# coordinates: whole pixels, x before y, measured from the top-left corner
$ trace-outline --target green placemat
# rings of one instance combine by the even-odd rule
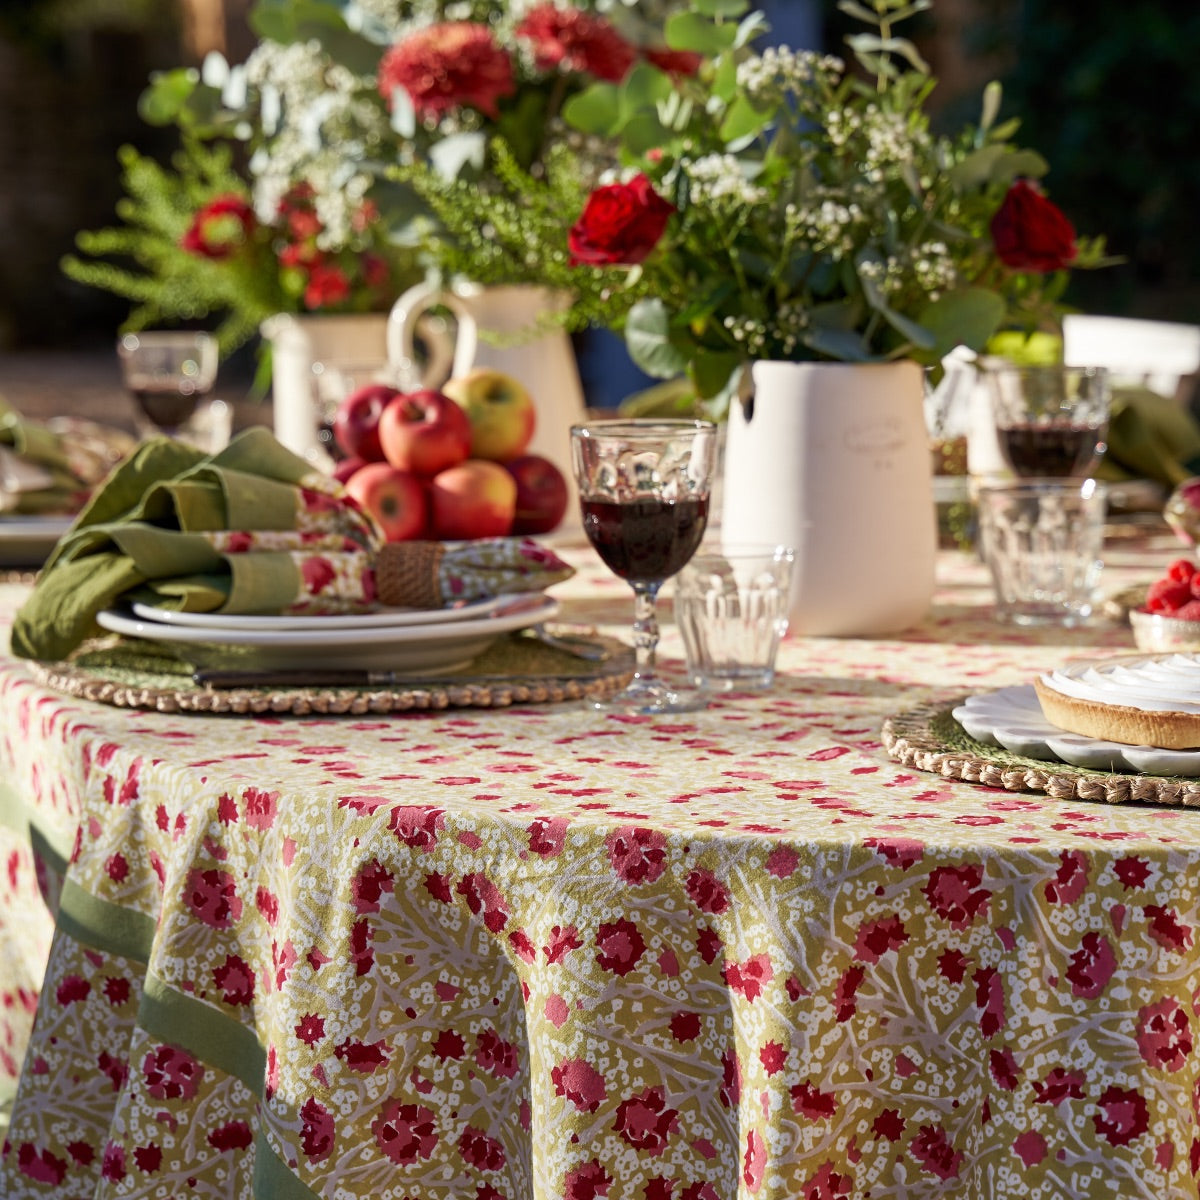
[[[1101,771],[1030,758],[974,740],[952,716],[952,710],[966,698],[920,706],[885,719],[881,736],[890,757],[904,765],[955,779],[1013,791],[1041,792],[1058,799],[1094,800],[1109,803],[1142,802],[1178,806],[1200,806],[1200,779],[1178,778]]]
[[[219,688],[199,686],[192,679],[194,664],[164,650],[164,644],[116,638],[86,645],[65,664],[28,663],[28,668],[41,684],[72,696],[126,708],[152,709],[160,712],[240,715],[260,713],[310,715],[381,713],[457,707],[490,707],[607,697],[624,687],[633,674],[632,651],[622,642],[592,634],[586,639],[610,652],[605,662],[588,661],[515,633],[501,637],[464,669],[427,678],[402,678],[383,686],[275,686]],[[237,666],[236,655],[231,654],[227,665]]]

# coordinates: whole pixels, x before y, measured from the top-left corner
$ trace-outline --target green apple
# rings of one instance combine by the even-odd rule
[[[534,432],[536,417],[533,399],[524,385],[513,377],[497,369],[480,366],[448,381],[441,390],[463,407],[471,427],[470,457],[504,463],[525,453]]]

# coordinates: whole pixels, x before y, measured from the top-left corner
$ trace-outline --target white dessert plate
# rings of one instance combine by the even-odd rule
[[[66,516],[0,516],[0,564],[40,565],[49,555],[62,535],[70,528],[73,518]]]
[[[122,635],[193,648],[184,655],[233,666],[241,665],[229,649],[250,650],[253,667],[289,669],[310,667],[398,671],[413,674],[456,670],[466,666],[501,635],[551,619],[559,610],[559,601],[539,594],[530,594],[527,604],[504,608],[476,619],[420,625],[352,629],[220,630],[169,625],[109,609],[97,614],[100,627]]]
[[[1132,771],[1161,776],[1200,776],[1200,750],[1173,750],[1121,744],[1067,732],[1051,724],[1044,716],[1033,685],[1027,684],[974,695],[952,710],[953,716],[970,736],[988,745],[997,745],[1026,757],[1047,761],[1059,760],[1075,766],[1104,771]]]
[[[132,603],[133,616],[167,625],[220,632],[240,630],[277,631],[397,628],[408,626],[428,627],[454,621],[478,619],[506,609],[524,597],[505,595],[450,606],[439,609],[384,608],[370,613],[349,614],[247,615],[173,611],[142,603]]]

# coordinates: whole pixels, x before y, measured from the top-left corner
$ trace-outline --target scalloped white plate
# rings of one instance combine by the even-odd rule
[[[532,593],[527,604],[514,606],[517,610],[499,609],[494,615],[468,620],[387,628],[259,630],[243,629],[216,630],[169,625],[109,609],[97,614],[97,623],[106,630],[127,636],[178,645],[202,647],[207,659],[230,647],[253,648],[254,667],[291,669],[312,666],[409,672],[450,671],[467,665],[501,635],[551,619],[560,610],[558,600]]]
[[[504,595],[440,609],[428,610],[405,608],[390,608],[368,613],[352,614],[251,615],[185,612],[164,609],[150,604],[132,603],[131,608],[134,615],[145,620],[173,626],[208,630],[212,633],[242,630],[278,631],[392,628],[411,626],[429,627],[453,621],[478,619],[506,607],[518,598],[513,595]]]
[[[972,696],[951,711],[953,716],[970,736],[985,744],[1001,746],[1015,753],[1045,761],[1057,760],[1088,769],[1110,771],[1131,771],[1163,776],[1200,776],[1200,750],[1171,750],[1121,744],[1067,732],[1051,724],[1044,716],[1033,685],[1029,684],[1000,689]]]

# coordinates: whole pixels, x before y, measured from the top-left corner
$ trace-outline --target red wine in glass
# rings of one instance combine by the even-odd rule
[[[1027,422],[997,426],[997,434],[1002,454],[1018,477],[1061,477],[1084,476],[1107,447],[1103,443],[1104,427],[1063,421]]]
[[[131,393],[140,410],[157,429],[169,434],[182,427],[194,415],[198,403],[204,394],[193,386],[186,390],[173,381],[160,381],[148,379],[131,388]]]
[[[692,557],[700,543],[707,523],[708,500],[706,496],[671,501],[658,497],[643,497],[628,501],[586,498],[581,501],[584,531],[606,566],[621,578],[631,582],[653,583],[663,581],[676,573]]]
[[[629,584],[634,594],[633,637],[636,663],[632,678],[620,693],[591,701],[594,708],[644,715],[692,711],[707,705],[704,694],[675,688],[655,673],[655,656],[659,635],[655,604],[661,584],[681,569],[698,549],[706,525],[715,460],[715,426],[710,422],[680,419],[613,419],[572,426],[572,457],[585,533],[606,567]]]

